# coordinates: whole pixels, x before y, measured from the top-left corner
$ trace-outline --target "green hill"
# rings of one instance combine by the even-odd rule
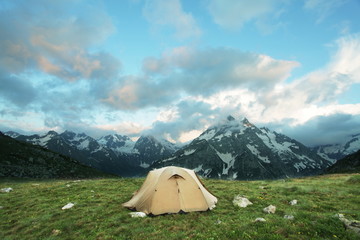
[[[89,167],[85,166],[70,158],[38,146],[16,140],[4,135],[0,131],[0,177],[39,178],[81,178],[98,177],[109,176],[109,175]]]
[[[205,185],[219,200],[216,208],[211,211],[140,218],[131,218],[128,210],[120,205],[129,200],[134,192],[140,187],[144,179],[121,179],[112,178],[75,181],[65,180],[0,180],[0,189],[11,187],[13,191],[6,193],[0,193],[0,239],[12,240],[19,239],[109,239],[252,239],[359,239],[358,235],[347,229],[335,214],[343,214],[349,220],[360,219],[360,175],[343,174],[283,180],[251,181],[204,180]],[[232,203],[233,197],[239,194],[244,195],[254,204],[244,208],[235,207]],[[274,214],[263,213],[263,208],[273,204],[277,208]],[[62,210],[63,206],[70,202],[76,204],[70,209]],[[258,217],[265,218],[267,222],[253,222]],[[284,219],[285,214],[294,216],[294,220]],[[288,202],[295,199],[299,202],[291,206]]]
[[[326,173],[360,173],[360,150],[358,150],[358,151],[343,158],[339,160],[334,164],[328,168],[326,169]]]

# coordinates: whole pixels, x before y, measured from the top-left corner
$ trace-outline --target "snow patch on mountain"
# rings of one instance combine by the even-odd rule
[[[148,168],[150,165],[144,162],[141,162],[141,164],[139,166],[143,168]]]
[[[193,171],[198,172],[203,171],[202,166],[203,168],[203,164],[200,164],[199,166],[193,169]]]
[[[161,160],[161,162],[166,162],[171,161],[177,158],[176,157],[175,155],[174,157],[172,157],[165,159]]]
[[[54,134],[46,134],[42,136],[38,139],[38,145],[43,146],[47,146],[45,145],[49,142],[48,141],[52,139],[53,136],[54,138]]]
[[[297,170],[297,172],[301,172],[299,171],[302,170],[306,168],[306,165],[302,162],[297,162],[299,163],[295,163],[294,166]]]
[[[213,138],[217,141],[221,141],[224,137],[231,137],[232,133],[232,132],[228,130],[228,131],[225,132],[225,134],[220,134]]]
[[[89,147],[90,141],[87,139],[82,139],[80,140],[79,138],[80,142],[79,140],[80,144],[76,146],[78,147],[77,148],[80,150],[89,149]]]
[[[197,149],[192,149],[190,150],[185,150],[184,153],[185,156],[193,154],[196,150]]]
[[[265,128],[262,128],[260,129],[262,133],[256,133],[259,138],[263,140],[264,144],[271,149],[275,150],[277,152],[284,152],[291,151],[290,147],[292,147],[296,144],[290,142],[286,142],[280,143],[276,140],[276,136],[275,133]],[[298,146],[295,146],[296,149],[298,149]]]
[[[204,133],[197,138],[200,140],[209,140],[215,136],[216,132],[216,130],[215,129],[211,129],[210,131]]]
[[[261,154],[259,150],[254,146],[249,144],[246,145],[246,146],[252,153],[253,154],[256,156],[265,163],[270,163],[270,162],[267,156],[263,157],[265,156],[261,156]]]
[[[228,175],[228,173],[229,169],[233,167],[235,162],[235,157],[233,157],[232,153],[221,153],[215,149],[214,149],[219,158],[225,163],[226,163],[226,167],[225,165],[223,168],[222,174],[227,175]]]

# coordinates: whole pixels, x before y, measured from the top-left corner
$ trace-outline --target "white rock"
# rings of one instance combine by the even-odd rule
[[[267,221],[263,218],[256,218],[254,222],[265,222]]]
[[[142,217],[140,218],[146,217],[146,214],[143,212],[132,212],[128,214],[132,215],[130,216],[133,217]]]
[[[72,185],[68,184],[67,183],[66,187],[70,187]]]
[[[356,220],[350,220],[345,218],[344,214],[336,214],[337,217],[339,217],[339,219],[345,226],[345,228],[354,232],[360,236],[360,221]]]
[[[240,195],[238,195],[234,197],[233,202],[234,206],[237,206],[245,208],[246,207],[249,205],[250,205],[254,204],[251,202],[246,198]]]
[[[263,211],[266,213],[270,213],[274,214],[276,210],[276,207],[272,205],[268,205],[270,206],[264,208]]]
[[[297,200],[295,199],[291,201],[288,203],[291,205],[296,205],[297,204]]]
[[[14,190],[10,187],[8,188],[3,188],[2,187],[1,192],[6,192],[7,193],[11,191],[12,191]]]
[[[62,206],[62,210],[68,209],[72,208],[75,204],[73,203],[70,203],[66,204],[63,208]]]
[[[62,231],[57,229],[53,229],[52,232],[52,234],[56,236],[60,234]]]
[[[293,220],[294,220],[294,216],[292,215],[284,215],[284,219]]]

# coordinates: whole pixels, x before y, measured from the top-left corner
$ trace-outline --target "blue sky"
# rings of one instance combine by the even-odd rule
[[[360,131],[360,2],[356,0],[201,0],[197,1],[165,0],[84,1],[80,0],[47,1],[43,0],[0,0],[0,122],[0,131],[13,130],[24,133],[43,133],[50,130],[85,132],[94,137],[116,132],[136,138],[143,134],[152,134],[173,141],[184,142],[196,137],[208,127],[231,114],[239,118],[245,117],[258,126],[265,126],[288,135],[308,145],[332,143]]]

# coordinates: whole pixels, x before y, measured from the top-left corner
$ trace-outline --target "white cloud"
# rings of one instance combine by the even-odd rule
[[[242,28],[242,26],[248,22],[254,21],[258,21],[262,18],[266,17],[270,14],[275,15],[277,14],[278,8],[276,8],[278,4],[284,2],[283,0],[219,0],[211,0],[208,7],[209,11],[213,18],[215,23],[225,28],[234,30]],[[265,27],[265,22],[257,22],[261,28],[270,28],[267,26]],[[269,29],[265,30],[269,32]]]
[[[274,120],[280,120],[286,117],[296,119],[295,122],[302,123],[313,117],[323,115],[328,115],[336,113],[351,113],[358,114],[358,111],[353,111],[359,106],[353,105],[342,106],[338,102],[338,97],[349,89],[352,85],[360,82],[359,76],[360,70],[360,58],[357,53],[360,51],[360,34],[356,34],[341,38],[336,41],[337,49],[330,62],[323,68],[308,74],[298,79],[291,83],[279,83],[279,87],[280,91],[270,91],[259,100],[267,107],[265,113],[269,115],[273,116]]]
[[[310,10],[316,12],[318,16],[317,23],[320,23],[326,18],[334,12],[341,6],[347,2],[349,0],[305,0],[304,7],[305,9]]]
[[[139,135],[143,131],[148,129],[149,128],[141,125],[141,124],[133,122],[128,121],[124,121],[126,122],[123,122],[115,124],[106,124],[96,125],[94,126],[95,128],[103,130],[105,132],[119,133],[131,136],[135,135]]]
[[[291,82],[282,81],[290,74],[290,70],[280,71],[272,76],[266,70],[261,73],[270,75],[272,87],[261,89],[262,81],[256,82],[259,77],[252,77],[250,81],[255,81],[259,88],[251,88],[246,84],[241,83],[234,85],[232,90],[220,87],[210,94],[197,95],[197,91],[187,91],[193,96],[175,106],[177,118],[163,119],[155,123],[153,127],[158,132],[168,132],[172,139],[182,141],[196,135],[210,125],[230,114],[240,118],[245,116],[251,121],[260,126],[267,125],[275,126],[277,130],[292,134],[308,145],[319,143],[326,138],[316,136],[320,132],[313,129],[317,126],[310,124],[315,119],[319,119],[330,122],[338,116],[348,116],[352,118],[351,123],[343,125],[342,130],[335,134],[343,136],[355,133],[356,129],[345,126],[353,126],[360,115],[360,103],[350,104],[342,104],[338,102],[339,96],[344,93],[354,84],[359,83],[360,60],[357,53],[360,52],[360,35],[356,34],[341,38],[334,42],[336,49],[329,63],[322,68],[308,74]],[[204,61],[200,64],[200,60],[212,58],[202,56],[194,61],[203,67]],[[186,61],[181,64],[180,72],[186,72]],[[192,67],[192,71],[196,71],[197,67],[192,64],[188,65]],[[308,142],[306,136],[301,133],[302,129],[307,133]],[[196,81],[193,86],[203,84]],[[222,55],[229,59],[229,55],[223,53]],[[288,63],[279,63],[279,67]],[[260,60],[258,64],[265,61],[266,66],[266,60]],[[232,69],[224,67],[225,71]],[[331,135],[322,133],[325,137]],[[203,55],[197,52],[197,56]],[[310,128],[306,128],[309,122]],[[257,65],[253,64],[255,70]],[[193,56],[186,59],[193,59]],[[176,59],[181,61],[181,57]],[[242,70],[245,74],[247,71]],[[261,55],[257,55],[261,59]]]
[[[198,96],[209,96],[225,90],[242,87],[252,89],[255,91],[264,91],[272,88],[276,83],[281,82],[288,78],[293,68],[299,66],[299,63],[294,61],[278,60],[265,55],[245,52],[229,48],[194,49],[187,47],[179,47],[167,52],[160,58],[152,58],[145,61],[143,68],[146,74],[140,77],[134,76],[124,77],[117,88],[114,88],[108,97],[103,101],[118,109],[139,109],[151,106],[162,106],[170,104],[180,99],[183,95]]]
[[[147,20],[154,26],[168,27],[174,29],[174,33],[177,39],[186,39],[194,37],[198,37],[201,35],[201,31],[196,22],[192,14],[185,12],[182,7],[180,0],[147,0],[143,9],[143,13]]]

